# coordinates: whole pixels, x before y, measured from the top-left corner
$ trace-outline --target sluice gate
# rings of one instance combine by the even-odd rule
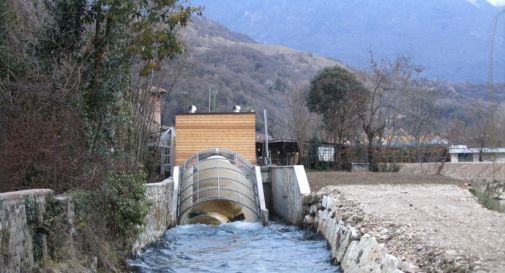
[[[179,176],[180,180],[177,202],[177,219],[179,224],[193,224],[197,223],[212,224],[218,224],[236,221],[242,221],[252,222],[261,221],[266,224],[268,217],[268,212],[265,208],[261,175],[258,167],[253,166],[250,162],[239,154],[230,150],[216,148],[199,152],[187,159],[181,167]]]

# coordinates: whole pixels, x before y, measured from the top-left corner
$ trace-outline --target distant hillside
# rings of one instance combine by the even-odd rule
[[[208,112],[208,91],[216,92],[216,111],[230,111],[234,105],[241,105],[244,110],[254,109],[258,114],[258,124],[262,124],[261,119],[263,109],[269,110],[272,121],[280,119],[286,108],[285,98],[287,93],[295,87],[305,84],[320,70],[327,66],[343,65],[341,62],[298,51],[286,47],[259,44],[243,34],[233,33],[220,25],[204,18],[195,18],[193,23],[184,31],[184,37],[188,44],[188,52],[174,63],[169,66],[170,70],[162,74],[162,86],[175,90],[169,98],[170,103],[166,123],[170,123],[169,117],[175,112],[185,111],[190,104],[195,104],[200,111]]]
[[[173,124],[173,115],[178,112],[186,112],[189,105],[193,104],[197,106],[200,112],[207,112],[209,103],[208,99],[209,89],[213,93],[217,91],[216,100],[216,111],[230,111],[234,105],[240,105],[245,112],[254,109],[258,114],[258,130],[263,129],[262,109],[269,110],[270,123],[274,130],[274,135],[282,125],[282,120],[286,112],[286,95],[297,86],[305,84],[322,68],[337,65],[344,66],[341,62],[279,46],[265,45],[256,43],[248,36],[230,31],[216,22],[203,18],[195,18],[193,23],[184,31],[184,37],[188,45],[188,53],[171,63],[159,77],[160,85],[172,91],[167,100],[164,123]],[[455,119],[467,126],[473,122],[477,111],[476,107],[487,107],[489,98],[487,84],[455,83],[444,81],[431,81],[431,86],[441,94],[438,132],[444,131]],[[505,85],[497,85],[494,97],[496,102],[503,103],[505,99]]]
[[[411,55],[416,62],[428,67],[428,75],[433,79],[457,81],[478,81],[482,82],[487,81],[489,38],[493,16],[500,10],[483,0],[390,0],[386,1],[364,0],[329,1],[325,0],[278,0],[274,1],[254,0],[247,1],[225,0],[216,1],[206,0],[193,0],[192,3],[205,6],[204,14],[233,30],[247,34],[257,41],[268,44],[280,44],[305,51],[333,57],[359,69],[366,67],[370,48],[379,57],[393,57],[399,54]],[[498,31],[495,76],[500,81],[505,81],[505,45],[504,40],[505,20],[501,20]]]

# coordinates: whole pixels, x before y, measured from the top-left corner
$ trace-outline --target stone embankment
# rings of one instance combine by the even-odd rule
[[[329,186],[312,195],[305,223],[311,225],[327,238],[332,248],[332,255],[336,262],[340,262],[344,272],[445,272],[505,272],[505,236],[505,215],[483,208],[469,191],[461,187],[453,185],[380,185],[351,185]]]
[[[327,195],[315,193],[305,198],[306,210],[307,214],[304,219],[304,225],[312,228],[325,237],[331,247],[332,260],[340,265],[342,270],[346,273],[376,272],[393,273],[400,273],[402,267],[413,268],[413,266],[401,262],[394,256],[389,254],[386,247],[378,242],[375,237],[351,226],[339,215],[340,203],[335,199]]]
[[[146,217],[142,230],[133,246],[132,253],[138,253],[147,245],[156,242],[161,238],[168,228],[175,225],[175,217],[176,209],[171,207],[173,206],[172,200],[173,198],[174,184],[173,180],[170,178],[158,183],[147,184],[146,194],[146,198],[150,205],[149,213]]]

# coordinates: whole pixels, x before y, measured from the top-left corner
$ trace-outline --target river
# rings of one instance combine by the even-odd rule
[[[130,272],[139,273],[200,272],[243,272],[266,272],[270,273],[281,272],[335,272],[340,273],[338,266],[332,265],[326,241],[316,237],[314,233],[306,230],[301,230],[296,227],[273,223],[266,227],[256,223],[235,222],[218,226],[200,225],[192,225],[178,226],[170,230],[156,243],[146,248],[144,252],[129,261]]]

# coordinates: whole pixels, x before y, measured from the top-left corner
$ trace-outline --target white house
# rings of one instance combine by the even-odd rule
[[[482,155],[482,162],[505,162],[505,148],[469,148],[465,145],[451,145],[449,148],[449,152],[451,159],[451,163],[464,162],[479,162],[479,155]]]

